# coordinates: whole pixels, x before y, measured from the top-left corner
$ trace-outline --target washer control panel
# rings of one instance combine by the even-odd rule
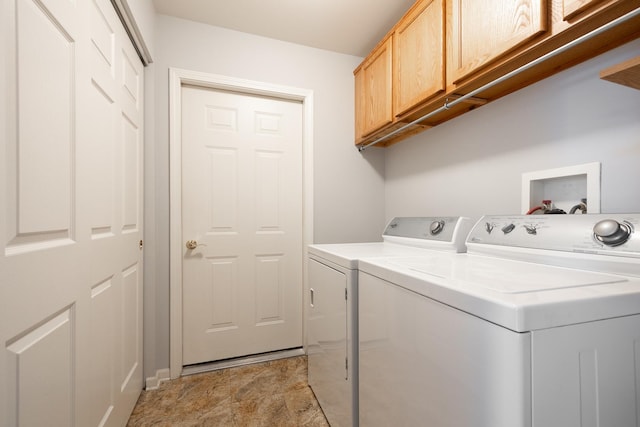
[[[490,215],[482,217],[473,228],[467,239],[467,244],[483,244],[549,250],[590,253],[605,253],[609,255],[635,253],[640,254],[640,213],[636,214],[596,214],[574,215]]]

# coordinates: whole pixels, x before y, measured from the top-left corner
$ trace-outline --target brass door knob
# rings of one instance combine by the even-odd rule
[[[191,250],[195,249],[198,245],[197,241],[195,240],[188,240],[186,243],[186,245],[187,249]]]

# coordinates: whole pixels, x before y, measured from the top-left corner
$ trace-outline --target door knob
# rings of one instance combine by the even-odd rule
[[[196,240],[188,240],[186,243],[186,245],[187,249],[192,250],[196,248],[199,245]]]

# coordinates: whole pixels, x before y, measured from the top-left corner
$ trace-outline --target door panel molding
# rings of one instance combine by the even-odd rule
[[[303,132],[302,137],[303,153],[302,157],[303,169],[303,248],[313,242],[313,91],[304,89],[187,70],[175,68],[169,68],[169,103],[170,183],[170,355],[170,375],[173,380],[181,375],[183,366],[182,353],[183,338],[182,333],[182,246],[186,238],[182,234],[182,152],[182,140],[181,117],[182,111],[181,90],[184,85],[230,91],[246,94],[260,95],[301,102],[303,107]],[[303,276],[306,282],[306,264],[303,264]],[[303,342],[306,342],[306,330],[303,324]],[[268,130],[272,128],[273,123],[264,123]]]

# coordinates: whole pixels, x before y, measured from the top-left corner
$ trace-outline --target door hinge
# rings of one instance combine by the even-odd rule
[[[345,300],[348,300],[348,292],[346,287],[345,290]]]
[[[143,239],[139,240],[139,249],[143,249],[143,240],[141,240]]]

